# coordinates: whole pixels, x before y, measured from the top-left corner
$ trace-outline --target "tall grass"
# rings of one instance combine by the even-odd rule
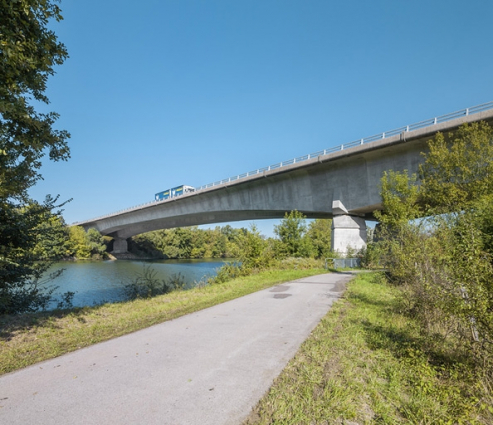
[[[455,351],[453,346],[436,344],[420,331],[420,324],[406,315],[400,291],[390,286],[376,274],[362,274],[350,283],[343,299],[336,303],[305,343],[249,417],[245,424],[459,424],[493,424],[492,392],[484,378],[484,374]]]

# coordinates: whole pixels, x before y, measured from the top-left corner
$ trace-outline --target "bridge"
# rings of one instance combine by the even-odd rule
[[[483,120],[489,122],[493,121],[493,101],[411,125],[297,158],[202,186],[192,193],[165,200],[152,202],[74,224],[82,226],[86,229],[95,228],[102,234],[114,237],[114,253],[127,253],[127,239],[138,234],[160,229],[236,221],[283,218],[286,212],[298,210],[309,218],[332,218],[332,249],[344,253],[349,245],[356,250],[366,245],[366,220],[372,220],[374,211],[381,209],[379,186],[383,172],[388,170],[416,172],[423,159],[421,152],[426,151],[426,143],[438,132],[451,133],[461,125]]]

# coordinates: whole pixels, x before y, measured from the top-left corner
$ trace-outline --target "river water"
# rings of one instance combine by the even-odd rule
[[[107,302],[116,302],[124,299],[122,287],[143,272],[144,267],[150,266],[156,273],[156,277],[160,280],[167,280],[174,276],[181,275],[186,283],[186,287],[190,288],[200,281],[215,275],[218,268],[222,266],[225,260],[220,259],[202,260],[160,260],[143,262],[123,260],[117,261],[87,262],[64,262],[55,264],[48,272],[63,268],[64,270],[61,276],[52,281],[49,285],[59,286],[53,294],[54,298],[59,300],[61,295],[69,291],[74,292],[73,305],[77,307],[90,306]]]

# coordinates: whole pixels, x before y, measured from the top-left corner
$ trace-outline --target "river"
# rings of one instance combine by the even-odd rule
[[[159,260],[142,262],[125,260],[115,261],[89,262],[64,262],[55,264],[48,272],[52,272],[60,268],[64,269],[62,275],[54,280],[49,284],[58,287],[53,294],[54,298],[59,300],[62,293],[70,291],[75,293],[72,303],[75,307],[91,306],[97,304],[121,301],[124,297],[122,289],[124,285],[128,283],[139,274],[143,273],[144,266],[150,266],[156,273],[156,277],[161,280],[170,278],[174,275],[181,275],[185,281],[188,288],[192,287],[198,282],[216,274],[216,270],[223,265],[226,260],[220,259],[213,259],[207,260],[202,259],[198,260]]]

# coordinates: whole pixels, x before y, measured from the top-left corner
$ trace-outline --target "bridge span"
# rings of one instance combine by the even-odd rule
[[[98,218],[77,223],[87,229],[94,228],[103,234],[114,238],[114,254],[127,252],[127,238],[152,230],[235,221],[283,218],[286,212],[298,210],[310,218],[333,218],[332,249],[344,253],[348,246],[358,249],[366,245],[366,220],[373,220],[373,211],[381,209],[379,186],[383,172],[388,170],[416,172],[423,159],[421,152],[426,151],[426,144],[437,132],[450,133],[463,124],[484,120],[493,122],[493,102],[490,102],[375,136],[278,164],[198,188],[196,192],[165,200],[152,202]]]

